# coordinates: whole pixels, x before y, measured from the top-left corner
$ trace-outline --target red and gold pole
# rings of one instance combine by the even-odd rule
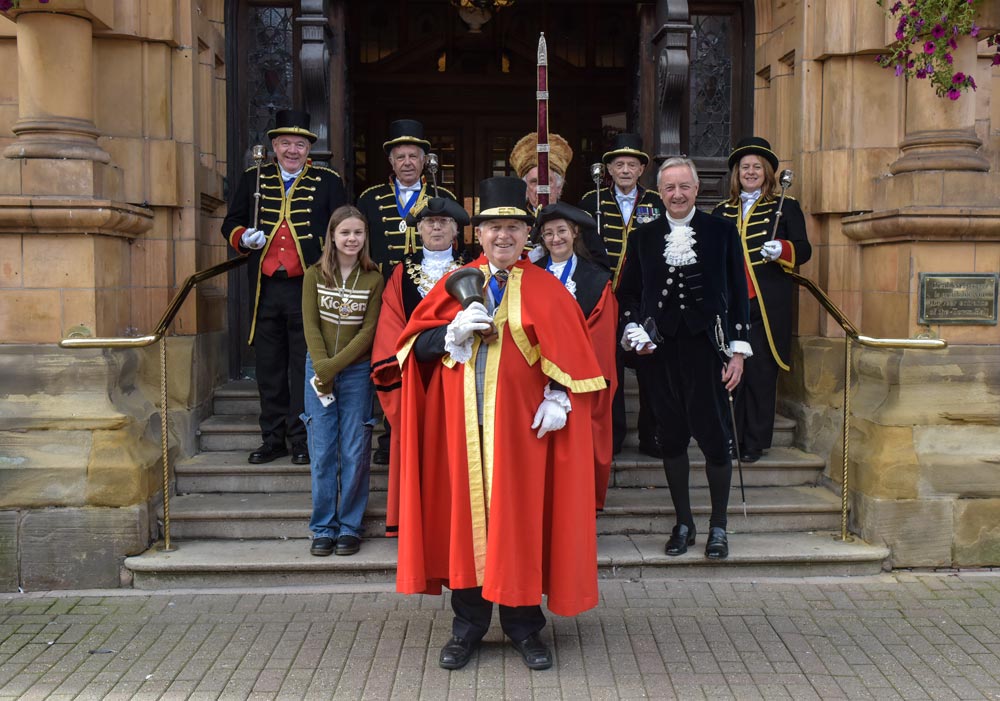
[[[549,203],[549,166],[548,119],[548,101],[547,48],[544,33],[541,33],[538,44],[537,57],[537,90],[536,94],[537,110],[537,142],[538,184],[537,189],[539,209]]]

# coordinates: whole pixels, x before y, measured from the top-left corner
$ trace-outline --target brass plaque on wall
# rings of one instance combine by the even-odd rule
[[[953,274],[935,273],[919,273],[919,324],[975,324],[996,325],[998,320],[998,273],[957,273]]]

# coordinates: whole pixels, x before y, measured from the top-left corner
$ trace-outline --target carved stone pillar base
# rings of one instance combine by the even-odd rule
[[[909,134],[900,145],[902,156],[889,167],[892,174],[932,170],[990,171],[990,163],[979,151],[983,143],[975,134],[974,128],[964,129],[916,132]]]

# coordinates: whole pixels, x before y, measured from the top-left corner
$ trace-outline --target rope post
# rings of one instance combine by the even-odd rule
[[[848,472],[849,466],[850,393],[852,365],[851,359],[852,345],[851,337],[848,333],[845,337],[845,352],[843,410],[842,454],[843,458],[842,487],[841,541],[845,542],[852,541],[854,537],[848,536],[848,514],[849,480]]]
[[[163,472],[163,512],[164,542],[161,550],[165,552],[175,551],[176,547],[172,546],[170,540],[170,511],[169,475],[170,471],[168,448],[168,402],[167,379],[167,337],[165,333],[160,340],[160,380],[161,400],[160,404],[161,426],[161,441]]]

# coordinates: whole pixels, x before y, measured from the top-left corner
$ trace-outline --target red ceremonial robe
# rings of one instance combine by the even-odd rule
[[[503,299],[494,318],[501,338],[489,348],[483,392],[483,427],[478,426],[474,363],[481,340],[475,336],[472,359],[460,366],[447,354],[434,363],[419,363],[409,351],[420,332],[450,323],[461,308],[439,283],[416,309],[403,332],[397,354],[403,371],[397,590],[402,593],[440,593],[442,584],[454,589],[482,586],[484,599],[508,606],[538,605],[547,593],[549,609],[559,615],[574,615],[594,607],[598,602],[592,427],[592,393],[607,387],[579,306],[555,277],[524,260],[513,266]],[[572,406],[565,428],[538,438],[530,426],[550,379],[568,388]],[[489,274],[485,257],[472,263]]]
[[[403,301],[402,278],[404,265],[398,263],[393,270],[385,287],[372,352],[372,368],[371,377],[388,424],[394,427],[400,424],[400,368],[396,356],[396,343],[406,324],[406,314]],[[398,531],[398,515],[400,432],[395,430],[390,433],[390,460],[388,476],[386,527],[386,536],[395,537]]]
[[[612,402],[617,386],[617,376],[615,360],[617,339],[618,307],[616,299],[608,281],[598,302],[586,320],[597,358],[604,376],[610,384],[607,390],[597,393],[592,410],[595,472],[595,496],[597,509],[604,509],[613,458],[613,447]]]

